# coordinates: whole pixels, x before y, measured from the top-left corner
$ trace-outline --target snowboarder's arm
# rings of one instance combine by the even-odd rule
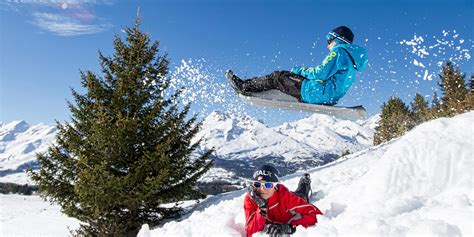
[[[307,79],[314,80],[318,80],[322,82],[326,81],[327,80],[338,71],[337,63],[338,55],[339,52],[333,51],[331,51],[321,64],[315,67],[308,67],[310,68],[302,67],[296,67],[292,69],[291,70],[292,73],[300,75],[306,78]]]
[[[265,224],[265,218],[260,214],[260,210],[255,202],[251,198],[248,193],[245,197],[244,202],[244,208],[246,219],[246,229],[247,237],[250,237],[254,233],[264,230]]]

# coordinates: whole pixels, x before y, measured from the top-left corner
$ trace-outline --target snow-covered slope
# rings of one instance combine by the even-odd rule
[[[355,153],[324,166],[306,170],[311,174],[313,194],[310,200],[324,212],[324,216],[318,216],[319,223],[315,226],[307,228],[298,227],[294,236],[462,236],[474,236],[474,231],[471,224],[474,217],[473,203],[474,195],[473,190],[474,150],[473,133],[474,111],[457,117],[439,119],[420,125],[402,137],[385,144]],[[194,211],[179,222],[173,221],[151,231],[145,225],[138,236],[245,236],[245,219],[242,207],[245,189],[209,197],[194,206]],[[33,232],[54,236],[60,236],[67,232],[67,225],[77,226],[78,222],[60,215],[58,207],[46,205],[46,202],[40,202],[38,197],[20,197],[16,195],[0,195],[1,206],[0,232],[6,236],[26,235]],[[282,178],[282,183],[291,189],[295,189],[301,173],[296,173]],[[46,222],[55,224],[46,226]],[[253,236],[265,236],[260,233]]]
[[[427,235],[432,236],[472,236],[474,232],[472,226],[474,211],[472,206],[474,197],[473,188],[474,152],[473,133],[474,111],[448,119],[443,118],[420,125],[401,138],[374,148],[353,154],[328,165],[310,170],[312,181],[312,188],[315,192],[310,200],[324,212],[324,216],[320,216],[318,225],[305,229],[299,226],[294,236],[336,236],[340,235],[405,236]],[[242,208],[244,192],[240,190],[202,202],[194,213],[180,222],[170,222],[159,228],[149,231],[144,227],[139,235],[144,236],[245,236],[245,219]],[[283,184],[292,189],[296,188],[300,173],[284,177]]]
[[[23,174],[25,169],[31,167],[36,167],[36,153],[45,152],[50,144],[54,141],[54,137],[56,133],[56,129],[54,126],[41,124],[35,125],[31,125],[23,121],[14,121],[6,124],[0,123],[0,181],[7,182],[26,183],[26,176]],[[8,174],[13,174],[8,177],[4,177]]]

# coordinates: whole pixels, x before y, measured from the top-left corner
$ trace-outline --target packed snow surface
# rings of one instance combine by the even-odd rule
[[[8,237],[19,236],[69,236],[69,229],[73,230],[79,228],[79,222],[77,219],[68,217],[60,212],[60,207],[56,205],[50,205],[50,203],[44,201],[37,196],[9,195],[4,195],[0,194],[0,236]]]

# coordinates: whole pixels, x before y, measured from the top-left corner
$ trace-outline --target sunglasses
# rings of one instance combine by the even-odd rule
[[[274,187],[276,185],[272,182],[264,182],[266,183],[259,182],[253,182],[253,186],[256,188],[258,188],[262,187],[262,184],[266,189],[270,189]]]
[[[332,43],[334,40],[334,38],[330,38],[332,39],[327,39],[327,41],[328,45]]]

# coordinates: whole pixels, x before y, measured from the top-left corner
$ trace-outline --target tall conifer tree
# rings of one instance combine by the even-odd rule
[[[455,67],[453,63],[448,61],[442,68],[442,73],[439,75],[440,77],[439,85],[442,92],[442,104],[441,106],[442,116],[452,116],[466,111],[463,105],[463,102],[468,91],[465,84],[465,74],[461,73],[459,68]]]
[[[468,111],[474,110],[474,74],[472,74],[469,83],[469,89],[466,95],[465,99],[463,103],[464,104],[463,107]]]
[[[157,225],[164,219],[179,216],[181,209],[176,206],[162,206],[166,203],[174,203],[181,200],[202,198],[203,194],[196,189],[196,181],[213,165],[209,158],[211,151],[199,155],[195,152],[199,143],[191,143],[201,124],[196,121],[196,117],[188,117],[189,105],[181,106],[179,102],[179,92],[169,90],[170,81],[167,75],[169,62],[166,54],[159,54],[159,41],[150,42],[149,36],[140,30],[138,16],[133,27],[125,27],[125,42],[116,34],[114,40],[114,53],[112,57],[108,57],[99,52],[102,77],[90,71],[80,72],[82,85],[86,90],[84,95],[72,89],[75,104],[69,103],[69,108],[72,113],[71,122],[62,124],[57,121],[58,133],[56,139],[57,143],[49,148],[48,152],[38,155],[40,170],[29,172],[33,180],[39,184],[40,193],[51,201],[60,205],[63,212],[69,216],[79,219],[82,223],[76,234],[91,236],[135,236],[143,223]]]
[[[382,105],[382,111],[380,117],[380,121],[378,125],[375,130],[374,139],[374,145],[377,145],[381,143],[385,142],[402,135],[413,127],[414,123],[410,112],[408,107],[400,98],[396,97],[391,97],[388,102]]]
[[[417,93],[415,96],[414,100],[411,104],[411,111],[413,118],[413,122],[417,125],[422,123],[431,119],[430,113],[430,109],[428,103],[421,94]]]
[[[431,118],[434,119],[439,117],[442,116],[441,113],[441,104],[440,99],[437,93],[435,91],[433,94],[433,98],[431,102],[431,106],[430,110]]]

